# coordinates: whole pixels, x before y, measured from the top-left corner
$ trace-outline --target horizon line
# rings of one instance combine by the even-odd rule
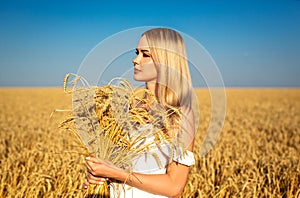
[[[216,88],[218,89],[222,88],[227,89],[300,89],[300,86],[233,86],[215,87],[204,87],[198,86],[200,87],[192,87],[195,89],[212,89]],[[0,89],[62,89],[65,87],[61,86],[0,86]]]

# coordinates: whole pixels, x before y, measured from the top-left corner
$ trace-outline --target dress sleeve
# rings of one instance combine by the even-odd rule
[[[174,161],[178,162],[179,163],[187,166],[191,166],[195,164],[195,160],[193,152],[192,152],[188,150],[187,150],[181,154],[174,157],[173,160]]]

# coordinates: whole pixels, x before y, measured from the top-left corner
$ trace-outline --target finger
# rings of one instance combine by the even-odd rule
[[[101,184],[108,180],[108,178],[100,177],[98,177],[90,173],[87,175],[87,180],[89,183],[96,184]]]
[[[94,176],[93,174],[88,174],[87,179],[88,180],[93,180],[98,182],[103,181],[103,182],[107,180],[106,178]]]
[[[89,178],[87,181],[90,183],[88,184],[102,184],[107,181],[105,178],[95,179],[93,178]]]
[[[99,163],[104,163],[104,160],[98,158],[90,157],[86,157],[86,162]]]
[[[86,165],[88,173],[91,173],[93,169],[91,165],[88,163],[86,163]]]
[[[93,164],[102,164],[108,166],[114,166],[114,164],[110,161],[97,158],[91,157],[86,157],[86,162],[92,169]]]
[[[86,163],[87,168],[89,172],[95,171],[96,164],[95,161],[96,160],[92,161],[87,160]]]
[[[88,187],[90,183],[87,181],[85,181],[83,185],[83,188],[86,188],[84,189],[88,188]]]

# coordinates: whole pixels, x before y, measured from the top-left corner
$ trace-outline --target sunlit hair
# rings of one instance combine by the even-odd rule
[[[157,81],[156,92],[157,97],[161,104],[168,108],[185,106],[190,107],[191,105],[191,90],[192,86],[190,74],[188,66],[188,62],[186,52],[185,44],[183,39],[181,35],[177,32],[171,29],[165,28],[155,28],[147,31],[142,34],[146,36],[150,48],[150,52],[158,73]]]

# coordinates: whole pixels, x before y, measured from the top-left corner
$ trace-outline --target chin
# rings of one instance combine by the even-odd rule
[[[137,77],[135,76],[132,78],[136,81],[143,82],[145,82],[145,80]]]

